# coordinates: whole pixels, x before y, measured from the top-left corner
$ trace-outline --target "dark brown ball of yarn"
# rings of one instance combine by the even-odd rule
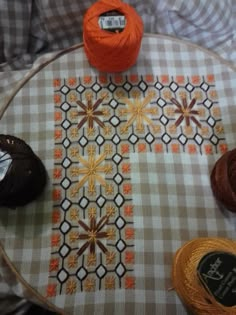
[[[13,136],[0,134],[0,150],[9,154],[12,160],[8,170],[4,178],[0,182],[0,206],[6,206],[4,207],[14,208],[18,206],[23,206],[37,198],[42,193],[47,181],[47,175],[46,170],[43,164],[30,147],[22,140]]]
[[[234,150],[227,152],[216,162],[211,174],[211,187],[215,197],[222,205],[226,207],[229,211],[236,212],[236,148]]]

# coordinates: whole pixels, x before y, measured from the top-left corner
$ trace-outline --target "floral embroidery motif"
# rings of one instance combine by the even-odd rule
[[[49,298],[61,294],[72,295],[82,291],[87,292],[104,289],[111,290],[118,288],[135,289],[135,280],[133,272],[135,261],[135,242],[134,215],[137,209],[132,205],[134,188],[131,181],[131,168],[130,153],[145,154],[149,152],[177,154],[185,153],[193,155],[200,154],[210,155],[216,152],[222,154],[228,150],[224,134],[214,75],[196,76],[187,77],[181,74],[174,76],[149,74],[141,76],[136,74],[109,76],[104,74],[94,77],[90,75],[78,78],[56,78],[53,83],[54,89],[54,138],[53,205],[52,217],[53,227],[51,242],[51,258],[49,263],[50,283],[45,293]]]
[[[69,269],[74,268],[76,268],[78,264],[78,256],[76,255],[71,255],[73,256],[69,256],[68,261],[68,265]]]
[[[93,216],[90,220],[90,226],[86,225],[83,221],[79,220],[79,225],[83,228],[86,233],[80,233],[79,235],[79,239],[85,241],[84,245],[80,248],[78,252],[78,256],[80,256],[88,247],[89,249],[91,254],[95,254],[95,247],[97,246],[101,249],[103,253],[107,253],[107,249],[101,241],[101,239],[107,238],[108,237],[108,233],[104,231],[102,231],[105,225],[106,226],[107,225],[109,218],[110,217],[104,216],[96,224],[96,220]]]
[[[140,132],[144,131],[144,122],[146,122],[149,126],[154,127],[154,123],[153,122],[149,117],[149,115],[156,115],[157,113],[157,108],[153,108],[147,107],[150,103],[153,98],[153,93],[149,93],[144,99],[136,98],[132,101],[128,98],[121,98],[122,102],[126,104],[128,108],[126,110],[126,108],[121,110],[121,115],[125,115],[130,116],[128,120],[125,124],[124,128],[127,129],[135,122],[136,122],[136,130]]]
[[[190,121],[191,121],[201,128],[201,123],[197,120],[195,116],[200,114],[198,110],[194,110],[193,108],[196,103],[196,99],[192,99],[188,106],[187,99],[185,98],[182,99],[182,106],[176,99],[172,98],[171,100],[177,107],[177,108],[174,112],[178,114],[180,114],[178,119],[177,119],[175,123],[176,127],[180,125],[181,124],[183,120],[185,120],[186,126],[190,126]]]
[[[95,291],[96,284],[96,280],[93,278],[86,278],[84,285],[85,287],[85,291],[90,292]]]
[[[88,182],[88,190],[90,193],[94,193],[95,189],[95,182],[98,181],[102,186],[106,186],[106,182],[104,178],[101,174],[107,174],[111,173],[112,169],[112,165],[100,165],[105,161],[106,157],[106,154],[103,154],[96,158],[94,154],[90,154],[88,160],[86,160],[80,156],[78,158],[79,162],[83,165],[83,167],[74,169],[75,176],[80,175],[84,176],[79,180],[77,187],[79,189],[84,186],[85,183]]]
[[[50,265],[49,270],[52,271],[57,271],[59,267],[59,258],[54,259],[52,258],[50,262]]]
[[[105,278],[105,289],[107,289],[112,290],[110,289],[115,289],[115,277],[113,276],[109,276]]]
[[[78,105],[82,110],[83,111],[78,111],[78,116],[82,116],[83,117],[79,123],[78,124],[78,128],[81,128],[87,121],[88,123],[88,127],[93,129],[95,121],[100,127],[104,128],[104,123],[98,117],[104,115],[102,110],[96,110],[103,101],[103,98],[99,99],[93,104],[92,101],[91,96],[88,96],[87,99],[87,106],[79,100],[76,102]]]
[[[76,292],[77,288],[77,284],[75,280],[68,280],[67,284],[66,285],[66,294],[74,294]]]
[[[47,286],[47,290],[46,297],[51,297],[56,296],[57,289],[57,285],[55,284],[50,284]]]
[[[126,277],[125,278],[125,288],[128,289],[134,289],[135,285],[135,281],[134,277],[130,277],[128,276]]]

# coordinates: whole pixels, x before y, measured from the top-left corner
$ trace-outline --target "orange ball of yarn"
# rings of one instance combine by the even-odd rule
[[[199,279],[197,272],[198,265],[202,258],[207,254],[211,252],[223,252],[236,255],[236,242],[234,241],[222,238],[199,238],[188,242],[176,252],[173,263],[172,274],[172,280],[174,288],[188,310],[194,314],[199,315],[215,315],[228,314],[232,315],[236,314],[236,306],[229,307],[225,306],[218,302],[216,300],[212,294],[206,289]]]
[[[131,6],[119,0],[100,0],[90,7],[84,16],[83,25],[83,36],[85,52],[90,63],[92,65],[102,72],[121,72],[126,70],[135,64],[140,49],[143,32],[143,23],[141,18]],[[102,29],[99,25],[99,17],[103,14],[111,11],[115,11],[124,16],[126,20],[126,24],[124,28],[121,32],[112,32]]]

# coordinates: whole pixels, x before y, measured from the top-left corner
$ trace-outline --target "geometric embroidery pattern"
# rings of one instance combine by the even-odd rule
[[[152,152],[159,153],[163,152],[199,154],[225,153],[227,149],[215,85],[214,75],[188,77],[184,76],[155,75],[120,75],[110,76],[103,75],[95,77],[87,76],[77,78],[53,79],[54,91],[55,117],[54,141],[53,208],[52,217],[53,225],[51,241],[50,279],[46,294],[48,297],[63,293],[72,294],[83,291],[110,290],[117,288],[133,289],[136,283],[133,274],[135,260],[133,215],[135,211],[132,201],[131,165],[129,156],[130,152]]]

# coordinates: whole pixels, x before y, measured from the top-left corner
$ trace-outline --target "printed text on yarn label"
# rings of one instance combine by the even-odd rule
[[[209,293],[213,295],[216,300],[225,306],[232,306],[236,305],[236,256],[232,254],[224,252],[211,252],[204,256],[201,260],[199,264],[197,269],[199,277],[202,283]]]
[[[110,11],[105,13],[100,16],[98,22],[101,29],[110,31],[114,32],[118,31],[118,32],[123,30],[125,28],[126,24],[126,20],[125,16],[116,11]]]

